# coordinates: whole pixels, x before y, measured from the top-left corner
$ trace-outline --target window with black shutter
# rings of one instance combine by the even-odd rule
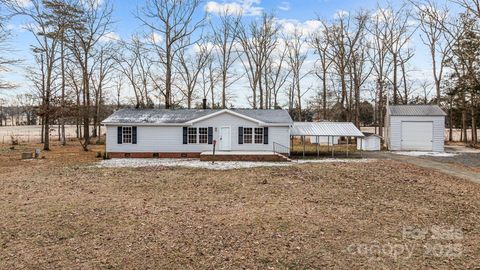
[[[130,126],[124,127],[126,126],[122,127],[122,143],[125,144],[132,144],[133,140],[133,128]]]
[[[213,127],[208,127],[208,144],[213,144]]]
[[[264,127],[264,133],[263,131],[264,135],[264,144],[268,144],[269,142],[269,135],[268,131],[269,131],[268,127]]]
[[[132,128],[132,144],[137,144],[137,127],[135,126],[133,127]]]
[[[244,131],[243,127],[239,127],[238,130],[238,144],[243,144],[244,136]]]
[[[117,144],[122,144],[123,142],[123,128],[120,126],[118,126],[117,129]]]
[[[188,144],[188,129],[187,127],[183,127],[183,144]]]

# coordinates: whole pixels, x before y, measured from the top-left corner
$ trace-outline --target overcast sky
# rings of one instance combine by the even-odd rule
[[[214,17],[214,11],[226,4],[243,9],[249,20],[253,19],[264,11],[269,13],[273,12],[279,19],[309,28],[309,21],[319,18],[332,19],[339,11],[355,12],[361,9],[374,11],[377,7],[377,1],[371,0],[294,0],[287,1],[235,0],[233,1],[205,1],[197,15],[202,16],[203,11],[210,11]],[[135,17],[138,9],[144,5],[145,0],[113,0],[114,10],[113,19],[115,23],[109,36],[116,38],[128,39],[134,33],[147,31]],[[8,23],[13,35],[10,42],[14,51],[13,55],[18,58],[24,59],[23,66],[27,66],[31,64],[32,59],[30,47],[35,42],[30,33],[23,30],[21,25],[26,23],[25,18],[15,18]],[[427,49],[421,42],[419,36],[415,35],[410,45],[416,49],[416,53],[411,65],[414,70],[413,76],[430,78],[430,62]],[[10,98],[19,93],[28,91],[28,82],[24,78],[25,72],[23,68],[17,68],[8,75],[9,79],[15,81],[20,87],[13,91],[0,92],[0,96]],[[238,89],[231,88],[237,97],[235,103],[237,107],[248,105],[246,98],[249,92],[245,85],[235,84]],[[318,83],[311,77],[306,83],[312,85]],[[392,5],[400,5],[401,1],[394,0]],[[312,90],[310,95],[314,94]]]

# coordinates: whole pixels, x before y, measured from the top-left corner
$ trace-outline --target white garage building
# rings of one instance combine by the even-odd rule
[[[439,107],[435,105],[396,105],[394,106],[388,106],[385,122],[385,131],[386,143],[389,150],[396,151],[421,151],[444,152],[444,141],[445,119],[446,113]]]

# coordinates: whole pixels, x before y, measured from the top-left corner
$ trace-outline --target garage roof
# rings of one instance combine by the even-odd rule
[[[392,116],[445,116],[446,114],[439,106],[435,105],[390,105],[389,108],[391,117]]]
[[[357,137],[364,137],[364,135],[353,123],[349,122],[295,122],[291,130],[291,136],[334,136]]]

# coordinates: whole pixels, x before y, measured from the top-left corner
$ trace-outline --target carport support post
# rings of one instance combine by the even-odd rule
[[[316,144],[317,150],[317,157],[319,157],[319,147],[320,143],[319,136],[316,136],[317,140],[317,146]]]
[[[346,154],[348,158],[349,155],[349,137],[346,138],[347,142],[347,149]]]
[[[335,144],[333,143],[333,139],[332,142],[332,158],[334,158],[334,152]]]
[[[302,136],[303,150],[303,156],[305,159],[305,136]]]
[[[363,159],[363,138],[361,138],[360,141],[360,150],[361,156]],[[358,143],[358,137],[357,139],[357,145]]]
[[[327,136],[327,155],[330,150],[330,136]]]

